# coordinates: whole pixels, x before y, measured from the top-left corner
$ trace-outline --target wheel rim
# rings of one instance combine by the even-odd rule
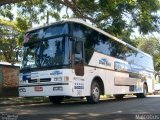
[[[143,86],[143,93],[146,97],[148,91],[147,86],[145,83]]]
[[[97,86],[93,88],[92,93],[94,99],[97,100],[99,99],[99,88]]]
[[[147,94],[147,90],[145,86],[143,93],[144,93],[145,96]]]

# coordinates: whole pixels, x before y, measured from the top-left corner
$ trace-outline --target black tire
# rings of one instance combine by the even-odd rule
[[[143,93],[138,93],[136,94],[137,98],[145,98],[146,97],[148,92],[148,88],[146,84],[144,84],[143,87]]]
[[[94,81],[91,86],[91,96],[87,96],[86,99],[87,97],[87,102],[91,104],[95,104],[99,102],[100,96],[100,89],[99,84],[95,81]]]
[[[113,96],[116,97],[114,98],[121,100],[119,99],[123,99],[124,95],[125,94],[118,94]]]
[[[49,96],[50,103],[51,102],[54,104],[59,104],[63,101],[64,97],[65,96]]]

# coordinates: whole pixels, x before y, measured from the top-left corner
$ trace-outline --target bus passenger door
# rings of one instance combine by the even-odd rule
[[[73,46],[74,50],[73,49],[74,57],[74,66],[75,74],[78,76],[83,76],[84,74],[84,59],[83,55],[84,57],[83,50],[83,42],[81,41],[75,41],[74,44],[74,48]]]

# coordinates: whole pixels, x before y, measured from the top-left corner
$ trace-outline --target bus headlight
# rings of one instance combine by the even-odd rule
[[[24,88],[19,88],[19,92],[26,92],[26,89]]]
[[[55,80],[53,81],[60,81],[58,82],[67,81],[68,83],[69,79],[69,76],[65,76],[63,77],[56,77],[52,78]]]
[[[62,81],[62,77],[56,77],[55,76],[54,81]]]

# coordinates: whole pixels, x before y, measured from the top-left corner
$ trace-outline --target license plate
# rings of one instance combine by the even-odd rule
[[[41,86],[35,86],[34,89],[36,91],[43,91],[43,87]]]

